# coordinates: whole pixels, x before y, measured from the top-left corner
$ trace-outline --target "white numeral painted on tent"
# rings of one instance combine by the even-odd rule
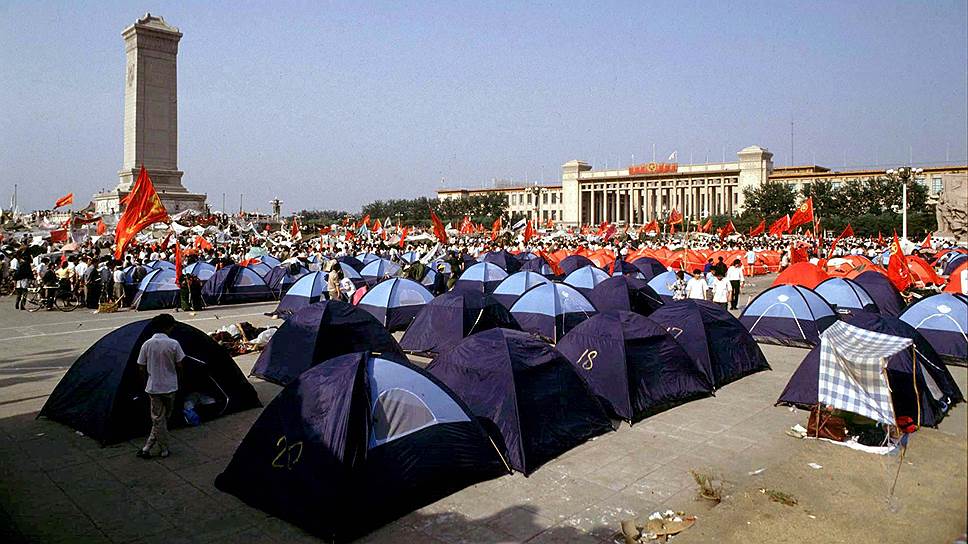
[[[303,442],[299,441],[289,445],[287,438],[284,434],[276,441],[276,446],[281,448],[271,463],[273,468],[284,468],[291,470],[296,463],[300,460],[303,448]],[[283,463],[283,456],[285,459]]]
[[[594,363],[594,359],[597,357],[598,353],[596,350],[592,350],[586,349],[580,357],[579,356],[578,362],[581,367],[586,370],[592,370]]]

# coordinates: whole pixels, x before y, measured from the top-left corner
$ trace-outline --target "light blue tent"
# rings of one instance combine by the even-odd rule
[[[253,270],[258,274],[264,279],[272,272],[273,266],[270,265],[260,260],[259,262],[253,262],[248,264],[247,267]]]
[[[418,261],[420,258],[420,253],[413,251],[408,252],[404,253],[400,256],[400,260],[405,263],[412,263]]]
[[[900,319],[915,328],[949,364],[968,365],[968,297],[958,294],[940,293],[925,298],[911,305],[901,314]]]
[[[507,272],[498,265],[488,262],[480,262],[467,268],[457,281],[453,289],[463,289],[476,291],[488,294],[494,290],[500,282],[508,277]]]
[[[164,269],[171,270],[175,270],[175,265],[167,260],[156,260],[151,262],[146,266],[151,270]]]
[[[570,273],[564,278],[564,282],[580,291],[584,294],[589,294],[594,287],[603,281],[607,280],[610,277],[608,273],[594,265],[586,265],[575,270]]]
[[[740,315],[739,320],[758,342],[797,347],[814,347],[820,344],[820,333],[838,319],[834,309],[819,294],[808,288],[797,285],[777,285],[763,292],[751,301]]]
[[[303,308],[318,301],[327,299],[327,273],[318,271],[305,274],[293,284],[282,298],[274,313],[286,318]]]
[[[648,285],[662,298],[663,302],[667,302],[671,301],[673,295],[670,288],[677,280],[676,272],[672,271],[667,271],[653,277],[652,279],[648,281]]]
[[[271,267],[275,267],[280,265],[281,261],[277,258],[271,255],[266,254],[259,257],[260,261]]]
[[[594,305],[578,290],[566,284],[550,282],[538,285],[523,294],[510,308],[511,315],[519,322],[521,330],[539,335],[555,343],[571,329],[596,313]]]
[[[406,329],[421,308],[433,299],[433,295],[424,287],[418,283],[408,279],[398,278],[391,278],[379,283],[371,289],[360,299],[358,307],[365,310],[371,314],[391,332]]]
[[[402,267],[398,264],[392,262],[386,259],[379,258],[375,260],[371,260],[364,266],[360,272],[360,276],[369,284],[374,284],[386,278],[399,276],[402,271]]]
[[[431,262],[429,267],[435,270],[439,271],[441,266],[443,266],[443,272],[447,274],[452,273],[452,268],[451,264],[446,261],[442,260],[435,260]]]
[[[183,274],[190,274],[196,276],[202,281],[206,281],[217,272],[214,266],[204,261],[198,261],[183,267]]]
[[[509,276],[500,283],[492,292],[492,296],[499,302],[507,308],[510,308],[522,294],[534,287],[542,284],[551,283],[548,279],[539,273],[530,271],[520,271]]]
[[[815,292],[836,309],[861,310],[879,312],[878,307],[870,295],[863,287],[852,280],[840,277],[834,277],[823,281],[815,288]]]
[[[176,274],[174,270],[163,268],[151,270],[139,284],[131,305],[134,310],[151,310],[177,307],[179,302],[179,288],[176,283]]]
[[[373,253],[362,253],[358,255],[357,254],[356,259],[363,263],[365,265],[371,262],[382,258],[381,256]]]

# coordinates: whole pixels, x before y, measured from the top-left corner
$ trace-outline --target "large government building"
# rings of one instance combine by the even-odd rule
[[[750,146],[738,152],[736,162],[685,165],[672,163],[649,163],[631,166],[625,169],[597,171],[583,161],[573,160],[563,164],[561,183],[468,189],[454,188],[437,190],[437,197],[442,200],[497,193],[508,197],[508,212],[544,222],[551,220],[568,225],[608,222],[638,225],[655,219],[664,220],[674,208],[688,220],[697,220],[712,215],[733,215],[741,213],[744,207],[744,188],[758,186],[769,181],[791,184],[800,189],[816,181],[825,180],[837,185],[851,180],[866,179],[885,174],[879,170],[860,170],[836,171],[820,166],[774,167],[771,152],[759,146]],[[939,192],[944,177],[951,175],[965,176],[968,166],[925,167],[921,180],[935,193]]]

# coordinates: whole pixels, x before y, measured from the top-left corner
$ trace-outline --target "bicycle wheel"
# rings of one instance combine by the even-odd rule
[[[75,292],[66,292],[57,296],[55,300],[55,305],[61,312],[71,312],[79,306],[79,300]]]
[[[29,291],[26,298],[25,302],[25,306],[30,312],[34,312],[44,308],[45,304],[44,298],[39,291]]]

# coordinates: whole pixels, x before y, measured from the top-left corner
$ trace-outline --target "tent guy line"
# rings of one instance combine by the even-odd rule
[[[119,327],[102,327],[100,328],[78,329],[74,330],[50,333],[40,333],[36,334],[4,338],[0,338],[0,342],[41,337],[49,337],[74,334],[92,332],[114,330]],[[220,320],[226,317],[246,317],[263,315],[262,311],[257,313],[235,314],[227,316],[215,316],[202,318],[188,319],[181,320],[181,322],[193,322],[213,320]]]

